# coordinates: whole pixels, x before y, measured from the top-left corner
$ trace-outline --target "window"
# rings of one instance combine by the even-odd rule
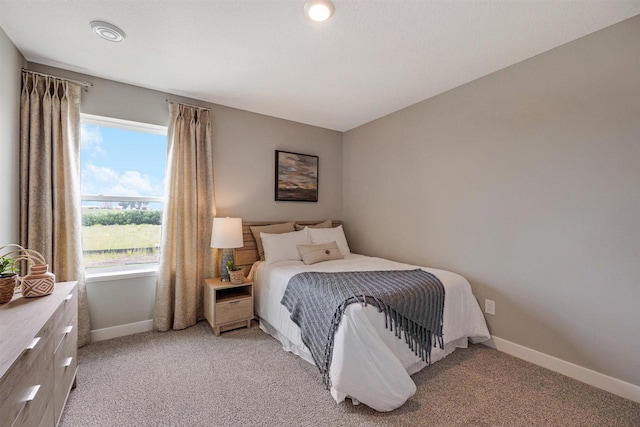
[[[82,233],[85,270],[89,273],[116,271],[149,267],[158,264],[166,156],[166,127],[81,114],[81,147],[80,154],[82,213]]]

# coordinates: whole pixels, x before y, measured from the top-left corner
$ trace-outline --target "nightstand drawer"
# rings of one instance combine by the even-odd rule
[[[222,302],[215,305],[215,324],[220,325],[245,320],[253,317],[253,302],[252,298],[243,298],[235,300]]]

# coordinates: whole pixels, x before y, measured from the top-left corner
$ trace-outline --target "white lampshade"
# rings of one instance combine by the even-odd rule
[[[231,218],[227,217],[225,218],[214,218],[212,231],[211,244],[211,248],[238,248],[243,246],[242,218]]]

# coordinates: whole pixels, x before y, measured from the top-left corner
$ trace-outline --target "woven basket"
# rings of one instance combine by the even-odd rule
[[[239,270],[237,271],[229,271],[230,281],[231,284],[236,285],[241,284],[243,283],[245,278],[243,270]]]
[[[16,276],[12,276],[10,277],[0,278],[0,304],[4,304],[9,302],[13,297],[17,281],[16,280]]]

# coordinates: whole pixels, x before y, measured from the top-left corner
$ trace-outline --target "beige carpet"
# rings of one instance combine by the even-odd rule
[[[458,350],[443,360],[413,376],[418,388],[416,395],[400,408],[389,413],[378,413],[363,405],[355,406],[349,401],[337,405],[321,383],[319,374],[314,366],[283,350],[278,342],[261,331],[256,324],[250,329],[231,331],[216,337],[205,321],[187,330],[162,333],[149,332],[91,344],[79,350],[78,386],[71,394],[61,421],[61,427],[116,426],[640,426],[640,405],[480,345]]]

